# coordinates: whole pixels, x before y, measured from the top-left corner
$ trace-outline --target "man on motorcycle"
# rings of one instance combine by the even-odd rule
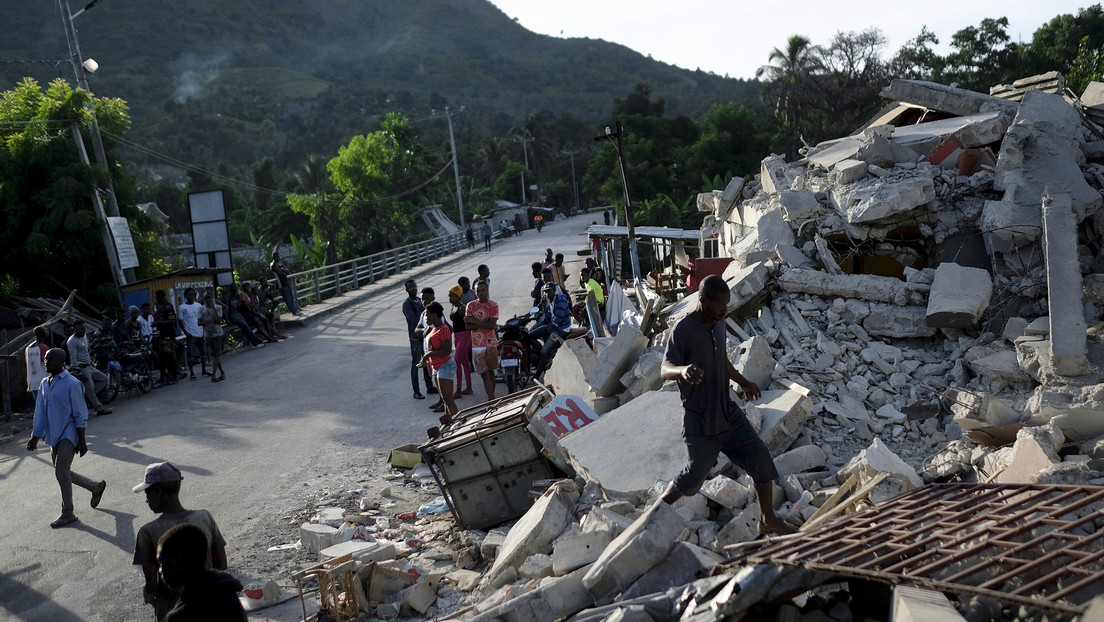
[[[85,399],[94,411],[97,416],[111,414],[111,409],[105,408],[100,401],[97,394],[107,386],[108,378],[103,372],[94,367],[90,351],[85,322],[79,318],[73,325],[73,333],[67,341],[66,345],[69,355],[71,370],[76,372],[75,376],[85,384]]]
[[[545,339],[541,351],[541,358],[535,376],[543,373],[550,365],[553,357],[570,330],[571,324],[571,305],[567,295],[558,292],[555,283],[546,283],[543,290],[542,313],[533,329],[529,331],[529,336],[534,339]]]

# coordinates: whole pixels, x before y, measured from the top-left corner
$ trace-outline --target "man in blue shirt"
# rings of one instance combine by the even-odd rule
[[[567,296],[559,291],[555,283],[545,283],[543,290],[545,303],[543,307],[543,312],[538,322],[529,333],[531,338],[545,340],[541,350],[541,358],[536,372],[537,376],[550,366],[553,357],[570,330],[571,326],[571,305]]]
[[[97,482],[70,470],[75,453],[82,457],[88,452],[85,437],[88,413],[84,397],[84,384],[64,370],[65,352],[59,348],[53,348],[46,353],[45,364],[48,376],[41,382],[33,420],[32,436],[27,443],[27,451],[35,451],[40,438],[51,448],[51,456],[62,497],[62,515],[49,525],[53,528],[59,528],[77,521],[73,506],[72,487],[73,482],[92,493],[91,507],[97,508],[106,487],[106,481]]]
[[[417,298],[417,287],[414,279],[408,279],[404,284],[408,297],[403,303],[402,310],[407,323],[412,358],[411,367],[411,379],[413,387],[413,399],[426,399],[421,392],[418,379],[418,366],[424,353],[423,342],[421,335],[417,334],[416,329],[425,307]],[[437,390],[433,386],[428,367],[422,367],[427,393],[436,394]]]

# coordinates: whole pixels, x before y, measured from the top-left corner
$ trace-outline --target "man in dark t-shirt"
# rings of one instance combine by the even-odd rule
[[[677,380],[683,408],[684,439],[688,449],[689,463],[665,491],[661,499],[672,504],[684,495],[693,495],[698,491],[721,452],[752,477],[760,504],[760,533],[791,533],[795,530],[775,514],[773,504],[773,481],[779,476],[769,451],[746,418],[744,413],[729,396],[729,381],[735,381],[750,400],[761,396],[760,388],[740,374],[732,365],[727,356],[725,320],[730,294],[728,286],[720,276],[712,275],[701,282],[698,308],[675,325],[667,345],[661,370],[663,380]]]

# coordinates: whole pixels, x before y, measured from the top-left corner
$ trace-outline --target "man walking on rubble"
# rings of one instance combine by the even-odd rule
[[[681,497],[696,494],[721,452],[753,478],[760,508],[760,533],[791,533],[795,530],[775,514],[773,503],[773,483],[778,474],[768,449],[756,433],[740,408],[729,396],[729,381],[735,381],[749,400],[761,397],[760,388],[737,371],[727,357],[725,320],[730,294],[728,286],[720,276],[712,275],[701,281],[697,308],[672,328],[661,368],[662,379],[677,381],[683,407],[684,438],[689,456],[689,463],[663,493],[662,500],[671,504]]]

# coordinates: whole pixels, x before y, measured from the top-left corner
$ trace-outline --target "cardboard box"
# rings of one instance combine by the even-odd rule
[[[390,459],[391,465],[398,468],[412,468],[416,465],[422,462],[422,457],[417,444],[408,444],[392,449]]]

